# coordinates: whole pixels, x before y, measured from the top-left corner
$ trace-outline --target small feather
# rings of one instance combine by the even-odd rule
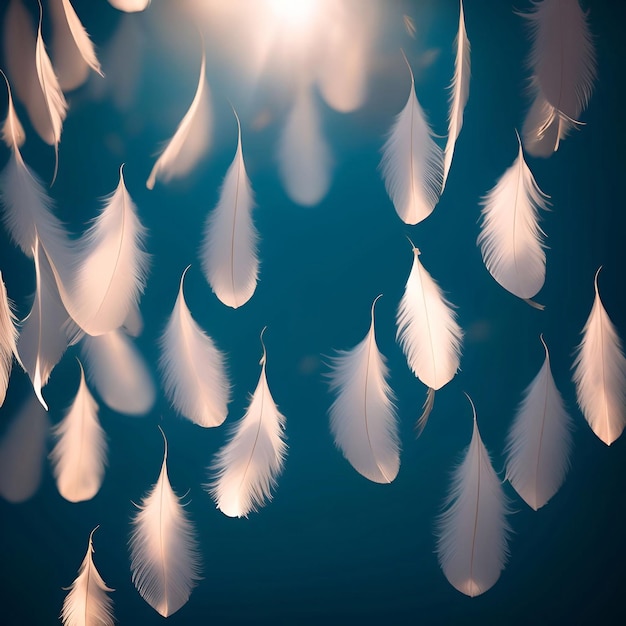
[[[16,325],[17,319],[14,313],[13,304],[8,297],[6,288],[0,271],[0,408],[3,404],[6,396],[6,391],[8,386],[12,368],[14,355],[19,359],[16,343],[18,338],[19,333]]]
[[[7,116],[2,127],[2,139],[7,146],[15,151],[25,142],[25,133],[22,125],[15,111],[11,90],[8,80],[5,74],[0,69],[0,72],[5,80],[7,86],[8,100],[8,107]]]
[[[150,4],[152,0],[109,0],[109,3],[115,8],[121,11],[129,13],[140,12],[146,9]]]

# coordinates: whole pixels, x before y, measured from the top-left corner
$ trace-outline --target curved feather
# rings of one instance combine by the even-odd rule
[[[452,161],[455,144],[463,125],[463,114],[469,95],[469,86],[471,69],[470,60],[470,43],[466,33],[463,5],[462,0],[460,0],[459,28],[455,44],[456,51],[454,75],[450,88],[450,107],[448,127],[448,137],[444,152],[443,178],[441,192],[443,193]]]
[[[433,140],[432,133],[424,113],[416,97],[413,74],[409,65],[411,77],[411,89],[406,105],[398,115],[383,147],[383,153],[381,162],[382,174],[387,192],[393,203],[399,217],[407,224],[416,224],[430,215],[439,199],[443,180],[443,151]]]
[[[176,178],[181,178],[191,170],[208,150],[212,131],[212,118],[209,89],[205,71],[206,63],[203,50],[199,81],[194,98],[188,110],[153,167],[145,184],[148,189],[153,189],[157,179],[166,182]]]
[[[25,133],[22,125],[17,115],[14,107],[10,84],[7,77],[1,69],[0,71],[7,85],[8,103],[7,117],[2,127],[2,139],[9,148],[16,150],[25,142]]]
[[[140,295],[145,285],[148,256],[143,247],[145,231],[136,214],[136,208],[125,186],[121,167],[117,190],[106,199],[103,210],[82,238],[77,253],[75,278],[62,296],[72,316],[85,332],[91,335],[100,335],[116,329],[123,325],[133,308],[137,307]]]
[[[238,142],[235,157],[225,176],[217,205],[206,221],[204,240],[201,252],[202,267],[208,282],[218,298],[226,305],[235,308],[242,306],[251,298],[255,290],[258,276],[257,240],[258,236],[252,220],[253,198],[252,190],[246,173],[241,144],[241,128],[238,116],[235,112],[238,126]]]
[[[577,401],[585,418],[594,432],[605,444],[610,445],[621,435],[626,425],[626,362],[620,338],[601,301],[598,286],[598,277],[601,267],[596,273],[594,282],[595,296],[592,309],[582,332],[582,340],[578,347],[574,365],[573,379],[576,386]]]
[[[570,456],[572,445],[572,421],[564,406],[563,400],[556,386],[550,370],[550,361],[547,347],[542,337],[540,337],[545,349],[545,359],[541,369],[526,389],[507,436],[505,451],[506,459],[506,477],[525,502],[535,510],[541,508],[553,497],[564,482],[570,463]]]
[[[285,418],[279,411],[272,397],[266,378],[266,351],[263,345],[263,355],[260,363],[262,367],[260,377],[256,388],[250,399],[250,403],[243,418],[234,425],[230,441],[218,452],[210,469],[215,475],[215,479],[206,487],[217,506],[228,517],[247,517],[250,512],[256,511],[272,498],[272,491],[282,470],[287,451],[287,445],[284,440]]]
[[[87,551],[79,569],[77,577],[69,588],[69,592],[64,601],[61,616],[63,626],[114,626],[114,621],[111,598],[107,594],[114,590],[107,586],[93,563],[93,535],[98,526],[90,532]]]
[[[14,355],[19,360],[16,343],[18,338],[19,333],[16,325],[17,319],[13,311],[13,303],[8,297],[6,287],[0,270],[0,408],[3,404],[6,396],[6,391],[8,386],[12,368]]]
[[[547,196],[541,191],[524,159],[520,141],[518,155],[511,167],[506,170],[495,186],[482,200],[481,231],[477,240],[486,268],[498,283],[508,291],[523,299],[529,300],[542,288],[545,278],[545,265],[546,261],[544,240],[545,234],[539,226],[539,210],[547,210]]]
[[[87,387],[82,366],[79,361],[80,371],[80,383],[75,397],[63,420],[54,428],[53,433],[57,441],[50,455],[53,465],[54,474],[59,492],[65,499],[72,502],[88,501],[98,493],[104,476],[107,452],[106,437],[98,419],[98,406]]]
[[[75,89],[84,83],[87,79],[90,68],[101,76],[103,76],[95,50],[89,36],[69,0],[50,0],[49,5],[53,23],[52,54],[54,61],[54,65],[61,89],[67,91]]]
[[[167,441],[165,441],[165,453],[160,473],[156,484],[143,500],[138,512],[132,521],[133,529],[130,540],[132,581],[144,600],[164,617],[168,617],[180,609],[188,600],[193,588],[200,577],[200,560],[194,527],[188,518],[179,498],[171,488],[167,472]]]
[[[378,297],[372,305],[370,329],[364,339],[351,350],[339,352],[332,360],[330,376],[330,386],[337,396],[330,409],[330,427],[336,445],[356,471],[373,482],[382,483],[391,483],[398,474],[400,463],[400,448],[397,419],[393,392],[388,383],[389,374],[385,358],[379,351],[376,343],[374,324],[374,307]]]
[[[474,597],[484,593],[496,583],[504,567],[508,554],[507,546],[510,529],[505,516],[509,513],[507,500],[500,480],[492,467],[489,455],[480,437],[474,407],[472,402],[474,419],[472,439],[461,463],[453,473],[452,482],[443,512],[437,520],[437,555],[442,571],[452,586],[466,595]]]
[[[122,11],[129,13],[140,12],[146,9],[150,4],[152,0],[109,0],[109,3],[115,8]]]
[[[224,358],[223,354],[217,349],[213,341],[198,325],[192,317],[184,298],[183,283],[187,268],[181,278],[179,291],[175,305],[160,341],[161,353],[159,364],[161,371],[165,393],[170,402],[179,413],[202,427],[215,427],[223,423],[227,414],[227,406],[230,400],[230,386],[226,376]]]

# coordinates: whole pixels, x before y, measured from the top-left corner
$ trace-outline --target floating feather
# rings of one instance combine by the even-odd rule
[[[77,393],[63,420],[55,427],[54,432],[57,442],[51,453],[55,477],[59,493],[69,502],[77,502],[89,500],[95,496],[99,490],[103,480],[106,461],[107,448],[105,434],[98,419],[98,406],[87,387],[82,366],[79,361],[80,371],[80,381]]]
[[[385,358],[380,352],[376,343],[374,324],[374,306],[380,295],[372,303],[370,328],[364,339],[351,350],[339,352],[333,360],[330,375],[331,389],[338,394],[330,409],[330,427],[336,445],[356,471],[373,482],[382,483],[391,483],[398,474],[400,462],[400,448],[397,419],[393,393],[388,383],[389,374]]]
[[[16,150],[25,142],[25,133],[22,125],[15,111],[11,90],[8,79],[1,69],[0,74],[2,74],[7,86],[8,100],[8,107],[7,116],[2,127],[2,138],[4,142],[10,149]]]
[[[610,445],[619,438],[626,425],[626,359],[624,355],[621,341],[601,301],[598,288],[599,267],[594,279],[595,297],[592,309],[582,332],[582,341],[578,347],[574,367],[573,379],[576,386],[577,401],[585,418],[594,432],[605,444]]]
[[[545,234],[539,226],[539,210],[546,210],[548,196],[541,191],[524,159],[522,147],[520,140],[517,158],[483,199],[481,231],[477,240],[486,268],[498,283],[508,291],[538,308],[544,308],[530,300],[542,288],[545,278],[545,267],[546,261],[544,240]]]
[[[139,511],[132,521],[133,529],[130,540],[132,581],[144,600],[164,617],[168,617],[180,609],[188,600],[193,588],[200,577],[200,560],[194,528],[187,515],[179,497],[172,491],[167,472],[167,442],[162,432],[165,442],[165,452],[161,470],[157,482],[139,506]]]
[[[198,425],[205,427],[215,427],[223,423],[227,414],[227,406],[230,399],[230,389],[225,370],[224,356],[216,347],[213,341],[195,322],[186,304],[183,292],[183,281],[189,266],[182,275],[177,299],[160,342],[161,348],[161,357],[159,362],[166,396],[178,412]]]
[[[412,266],[397,313],[397,330],[396,337],[407,359],[408,365],[417,378],[429,388],[423,412],[417,424],[418,434],[423,430],[433,406],[434,400],[434,391],[440,389],[454,377],[459,367],[463,332],[456,320],[457,317],[452,305],[444,296],[440,288],[423,266],[419,260],[420,250],[412,245],[414,257]]]
[[[150,4],[151,0],[109,0],[109,3],[115,8],[122,11],[129,13],[140,12],[146,9]]]
[[[119,328],[123,324],[133,308],[137,307],[139,297],[144,288],[147,270],[148,256],[143,248],[145,231],[136,214],[136,208],[125,186],[121,167],[117,190],[106,199],[104,208],[82,239],[77,254],[77,273],[74,281],[64,296],[64,301],[72,316],[85,332],[91,335],[100,335]]]
[[[244,417],[234,425],[232,438],[218,453],[210,470],[217,476],[207,487],[211,496],[220,510],[229,517],[247,517],[251,511],[256,511],[272,498],[272,488],[276,486],[278,477],[282,471],[287,449],[284,439],[285,417],[280,413],[271,395],[266,378],[266,351],[263,343],[263,355],[260,362],[262,367],[260,377]]]
[[[440,566],[451,585],[472,598],[485,592],[495,584],[504,568],[508,554],[507,547],[510,528],[506,520],[508,512],[508,503],[500,480],[492,467],[489,455],[481,439],[477,424],[475,408],[470,398],[474,417],[472,438],[463,460],[453,474],[451,486],[444,510],[437,520],[437,553]]]
[[[153,189],[157,179],[166,182],[176,178],[180,178],[187,174],[207,151],[210,144],[212,129],[212,114],[210,106],[209,91],[205,70],[206,63],[204,50],[203,52],[199,80],[196,92],[190,107],[153,167],[146,183],[147,189]]]
[[[52,53],[54,60],[54,67],[59,80],[59,84],[63,91],[74,90],[86,81],[90,68],[101,76],[103,76],[94,48],[89,36],[69,0],[50,0],[49,4],[53,23]]]
[[[0,271],[0,408],[3,404],[5,399],[11,373],[14,355],[19,360],[16,343],[19,335],[16,325],[17,319],[13,311],[13,304],[8,297],[6,288]]]
[[[93,562],[93,535],[98,526],[90,532],[87,551],[79,569],[78,575],[69,588],[69,592],[64,601],[61,616],[63,626],[114,626],[114,621],[111,598],[107,594],[113,590],[108,587],[97,570]]]
[[[455,144],[463,125],[463,114],[469,95],[469,85],[471,68],[470,63],[470,43],[467,36],[465,25],[463,5],[461,0],[460,5],[459,27],[456,42],[455,70],[450,89],[450,106],[447,143],[444,152],[444,163],[442,187],[442,194],[445,186],[452,161]]]
[[[569,461],[572,445],[572,421],[566,410],[561,396],[555,384],[551,373],[548,349],[542,337],[541,338],[545,351],[545,360],[541,369],[526,389],[508,434],[505,451],[506,457],[506,477],[525,502],[535,510],[545,505],[556,493],[563,483],[569,467]]]
[[[422,109],[416,97],[413,73],[409,65],[411,80],[411,88],[408,100],[403,110],[399,113],[383,148],[383,154],[381,162],[382,174],[387,192],[393,203],[400,218],[407,224],[416,224],[430,215],[439,199],[443,180],[443,154],[441,149],[433,140],[432,133]]]
[[[201,252],[202,267],[208,282],[218,298],[226,305],[235,308],[242,306],[251,298],[255,290],[258,276],[257,240],[258,236],[252,220],[253,196],[245,168],[242,151],[240,121],[235,111],[238,128],[238,142],[235,157],[226,174],[220,193],[219,202],[206,221],[204,240]]]

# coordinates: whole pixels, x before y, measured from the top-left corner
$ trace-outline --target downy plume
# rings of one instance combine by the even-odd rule
[[[192,590],[200,578],[200,560],[194,528],[179,498],[172,489],[167,472],[167,442],[162,431],[165,444],[165,453],[159,477],[153,488],[144,498],[138,512],[132,521],[133,528],[130,540],[132,581],[144,600],[162,616],[167,617],[178,611],[188,600]]]
[[[159,362],[165,394],[176,410],[182,415],[200,426],[207,427],[219,426],[225,420],[230,399],[230,388],[225,369],[224,356],[216,347],[213,341],[198,325],[192,317],[184,298],[183,283],[188,266],[183,273],[176,302],[160,341],[161,355]]]
[[[56,439],[56,443],[50,455],[58,490],[62,497],[71,502],[77,502],[89,500],[95,496],[99,490],[104,476],[107,452],[106,437],[98,419],[98,406],[87,387],[82,366],[79,360],[80,372],[80,383],[75,397],[63,420],[54,428],[53,433]]]
[[[201,252],[202,267],[206,278],[218,299],[228,306],[238,308],[247,302],[252,296],[256,287],[259,264],[257,256],[257,232],[252,221],[253,195],[246,172],[242,151],[240,121],[235,111],[238,129],[238,142],[235,157],[226,174],[220,193],[218,204],[206,220],[205,231]]]
[[[452,305],[445,297],[437,284],[419,261],[420,251],[411,242],[413,253],[413,263],[398,310],[396,319],[397,325],[396,337],[405,355],[410,369],[419,380],[429,388],[423,412],[417,424],[418,435],[423,430],[433,406],[434,400],[434,391],[440,389],[454,377],[459,367],[463,332],[457,322],[457,316]]]
[[[99,75],[103,76],[94,48],[89,36],[69,0],[50,0],[49,4],[53,25],[52,52],[55,70],[62,90],[67,91],[75,89],[83,84],[87,79],[90,68]]]
[[[463,125],[463,114],[469,95],[469,86],[471,69],[470,60],[470,43],[467,36],[465,25],[463,5],[461,0],[460,5],[459,27],[455,45],[456,51],[454,75],[450,88],[450,105],[447,141],[444,152],[444,162],[442,188],[441,192],[443,193],[452,161],[455,144]]]
[[[220,510],[229,517],[247,517],[250,512],[256,511],[272,498],[272,491],[282,470],[287,451],[287,446],[284,439],[285,418],[279,411],[271,395],[266,378],[266,351],[263,343],[263,355],[261,359],[261,374],[256,388],[250,399],[250,403],[243,418],[234,425],[231,439],[218,453],[209,471],[215,474],[215,479],[206,487]]]
[[[128,415],[142,415],[148,413],[153,406],[156,398],[156,389],[151,375],[141,354],[129,338],[120,329],[94,337],[85,334],[81,342],[81,351],[89,380],[107,406],[117,412]]]
[[[509,512],[509,506],[500,480],[493,468],[487,451],[479,434],[474,406],[470,399],[474,418],[472,439],[463,460],[453,474],[451,485],[444,509],[437,521],[437,553],[440,566],[449,583],[467,596],[474,597],[484,593],[496,583],[504,567],[508,554],[507,546],[510,529],[506,517]]]
[[[93,535],[99,526],[95,527],[90,533],[87,551],[79,569],[78,575],[69,588],[69,592],[64,601],[61,616],[63,626],[114,626],[114,620],[112,608],[112,600],[107,594],[113,590],[108,587],[97,570],[93,562]]]
[[[205,71],[206,64],[204,49],[203,51],[199,79],[197,89],[191,105],[178,126],[175,133],[166,145],[151,171],[146,183],[148,189],[153,189],[157,178],[163,182],[168,182],[173,179],[180,178],[187,174],[207,152],[210,146],[213,124],[209,88]]]
[[[530,300],[544,285],[546,258],[544,240],[545,234],[539,226],[539,210],[548,210],[547,195],[541,191],[524,159],[521,142],[518,135],[519,148],[517,158],[483,199],[481,231],[477,240],[486,268],[498,283],[508,291],[538,308],[544,308]]]
[[[443,152],[435,142],[424,113],[416,97],[413,73],[407,61],[411,78],[411,88],[407,103],[394,122],[383,148],[383,153],[381,162],[382,174],[387,192],[393,203],[400,218],[407,224],[416,224],[430,215],[439,199],[443,180]]]
[[[574,365],[573,379],[576,386],[577,401],[585,418],[594,432],[605,444],[610,445],[621,435],[626,425],[626,362],[620,338],[601,301],[598,288],[599,267],[594,280],[595,296],[592,309],[582,332],[582,341],[578,347]]]
[[[0,271],[0,408],[3,404],[5,399],[13,364],[13,358],[14,356],[19,360],[16,343],[18,338],[17,319],[14,313],[13,304],[8,297],[6,288]]]
[[[505,452],[506,458],[506,477],[525,502],[535,510],[541,508],[553,497],[564,482],[570,463],[570,455],[572,447],[572,420],[566,410],[561,396],[556,386],[550,370],[550,361],[547,347],[542,336],[541,339],[545,352],[545,360],[541,369],[526,389],[507,436]]]
[[[337,396],[330,409],[330,427],[336,445],[356,471],[373,482],[382,483],[391,483],[398,474],[400,463],[400,447],[397,418],[393,392],[388,384],[389,374],[385,358],[380,352],[376,343],[374,324],[374,307],[379,295],[372,304],[370,329],[364,339],[351,350],[339,352],[331,361],[330,386]]]

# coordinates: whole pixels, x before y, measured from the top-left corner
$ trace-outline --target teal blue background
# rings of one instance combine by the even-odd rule
[[[536,299],[547,307],[540,313],[501,288],[485,270],[477,246],[479,201],[517,156],[515,129],[521,127],[526,107],[528,31],[508,1],[466,2],[466,24],[473,51],[470,96],[446,191],[431,217],[414,227],[402,224],[387,196],[377,168],[386,131],[406,101],[408,82],[399,47],[415,62],[426,49],[441,50],[433,64],[417,75],[416,93],[437,134],[444,135],[458,11],[456,1],[382,2],[389,22],[411,14],[425,39],[412,40],[399,28],[382,40],[380,52],[393,60],[394,73],[373,72],[365,107],[351,114],[336,113],[320,101],[323,129],[334,154],[333,184],[320,205],[309,209],[291,203],[280,184],[275,154],[285,103],[261,132],[252,130],[251,120],[281,89],[268,79],[254,89],[237,83],[237,74],[215,53],[206,58],[216,118],[216,141],[210,154],[186,180],[146,191],[145,183],[157,150],[185,111],[197,82],[197,41],[190,35],[176,55],[159,42],[158,16],[164,2],[155,1],[147,13],[133,16],[145,37],[145,59],[133,104],[119,112],[108,97],[95,101],[88,85],[72,94],[60,148],[59,176],[51,191],[60,218],[77,234],[99,210],[101,197],[115,189],[123,160],[127,187],[149,232],[150,275],[141,306],[146,328],[136,342],[157,381],[158,340],[175,299],[181,272],[191,262],[184,289],[192,314],[226,354],[234,395],[225,425],[204,431],[176,415],[161,394],[147,417],[127,417],[101,406],[100,417],[109,441],[109,462],[102,489],[90,503],[70,504],[59,496],[47,460],[38,492],[26,503],[14,505],[0,499],[0,625],[54,624],[86,549],[90,530],[100,524],[94,539],[96,567],[111,588],[118,624],[159,624],[163,619],[143,601],[131,583],[127,542],[135,506],[156,481],[163,456],[160,424],[169,439],[169,477],[197,529],[204,574],[187,605],[167,620],[172,624],[622,624],[626,618],[623,595],[626,548],[626,444],[623,436],[609,448],[594,436],[577,407],[571,373],[574,351],[593,302],[593,276],[602,264],[599,285],[604,305],[622,337],[626,337],[624,294],[626,212],[624,208],[624,3],[605,0],[586,2],[598,56],[598,80],[581,130],[572,134],[549,160],[527,159],[539,185],[551,198],[551,210],[541,216],[548,243],[546,284]],[[542,332],[550,349],[554,379],[576,424],[571,470],[563,487],[546,507],[533,513],[506,482],[504,488],[512,503],[510,559],[497,584],[480,598],[468,599],[449,585],[438,566],[433,529],[454,469],[471,437],[472,415],[463,391],[474,399],[483,440],[503,477],[503,442],[522,393],[543,363]],[[332,401],[324,375],[334,350],[354,347],[367,333],[371,301],[382,292],[375,314],[378,346],[387,357],[398,408],[402,449],[400,474],[390,486],[371,483],[356,473],[333,445],[326,412]],[[242,416],[259,376],[260,330],[266,325],[268,385],[287,422],[289,453],[272,502],[246,520],[225,518],[202,488],[213,456],[226,440],[231,424]],[[241,114],[244,155],[257,203],[253,218],[260,234],[261,277],[253,298],[238,311],[225,307],[215,297],[200,270],[198,254],[204,220],[217,201],[219,186],[236,148],[236,128],[229,99]],[[395,314],[413,260],[407,234],[422,251],[422,262],[455,304],[465,334],[460,373],[436,395],[435,408],[424,434],[416,441],[413,430],[426,391],[410,372],[395,339]],[[21,317],[27,314],[34,285],[33,265],[15,248],[4,231],[0,231],[0,270]],[[72,347],[54,371],[45,392],[53,424],[60,421],[78,386],[77,349]],[[105,1],[74,0],[74,6],[98,48],[104,48],[121,16]],[[23,158],[47,181],[52,175],[53,151],[36,137],[20,104],[16,105],[28,136]],[[16,368],[0,416],[2,430],[31,391],[28,378]],[[530,3],[519,1],[514,8],[527,11]]]

